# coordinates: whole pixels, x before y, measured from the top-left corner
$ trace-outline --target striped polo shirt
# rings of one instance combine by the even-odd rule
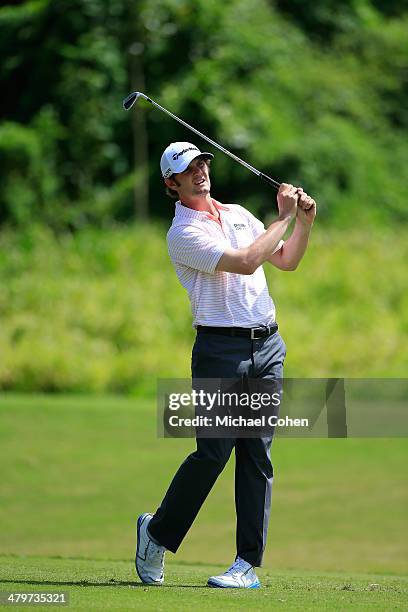
[[[231,205],[225,206],[213,200],[220,215],[220,222],[209,213],[188,208],[178,201],[175,208],[175,215],[167,236],[168,251],[180,282],[189,294],[193,318],[193,328],[198,325],[224,327],[256,327],[262,325],[271,325],[275,320],[275,307],[269,293],[262,265],[251,276],[215,270],[219,260],[227,247],[236,249],[249,246],[260,235],[265,232],[265,225],[241,205]],[[284,243],[281,239],[274,252],[280,249]]]

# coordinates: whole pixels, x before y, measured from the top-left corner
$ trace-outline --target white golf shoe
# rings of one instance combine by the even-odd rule
[[[151,585],[161,585],[164,580],[164,557],[166,548],[155,543],[148,534],[148,525],[153,515],[149,513],[145,513],[139,516],[137,523],[137,542],[135,562],[136,570],[143,583]]]
[[[239,557],[238,556],[233,564],[224,574],[210,577],[207,583],[209,587],[228,588],[260,588],[260,582],[256,574],[252,565]]]

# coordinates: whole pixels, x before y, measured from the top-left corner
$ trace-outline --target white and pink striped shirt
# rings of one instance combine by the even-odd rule
[[[254,215],[238,204],[225,206],[213,200],[214,204],[220,213],[220,223],[209,213],[188,208],[179,201],[176,203],[175,216],[167,235],[167,241],[169,254],[180,282],[189,294],[193,318],[193,326],[242,327],[248,328],[263,325],[271,325],[275,320],[275,307],[269,293],[262,265],[251,276],[215,270],[218,262],[227,247],[240,248],[250,246],[259,235],[265,232],[265,227]],[[284,243],[282,239],[274,251],[279,250]]]

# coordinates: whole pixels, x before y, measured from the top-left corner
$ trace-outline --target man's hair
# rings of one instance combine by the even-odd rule
[[[173,199],[177,200],[179,199],[179,195],[177,191],[170,188],[166,185],[165,187],[165,191],[166,195]],[[210,170],[211,159],[209,158],[204,158],[204,160]],[[173,179],[177,175],[173,174],[167,178]]]

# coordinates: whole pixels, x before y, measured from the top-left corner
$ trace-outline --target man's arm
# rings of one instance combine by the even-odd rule
[[[257,268],[270,258],[272,253],[285,233],[291,222],[295,218],[297,210],[297,201],[299,197],[296,187],[283,183],[280,188],[278,195],[279,218],[268,227],[265,233],[260,236],[248,247],[236,249],[230,248],[226,249],[217,264],[216,271],[222,271],[248,275],[253,274]]]
[[[292,271],[296,269],[306,250],[311,230],[316,213],[316,202],[299,188],[300,197],[298,203],[296,221],[293,232],[289,238],[285,242],[281,249],[271,255],[267,260],[280,269],[287,271]]]

